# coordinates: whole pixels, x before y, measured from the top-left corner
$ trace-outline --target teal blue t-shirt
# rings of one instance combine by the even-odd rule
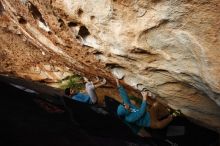
[[[126,122],[137,125],[137,126],[146,127],[150,127],[150,116],[149,112],[146,111],[147,106],[148,106],[146,102],[147,101],[143,101],[139,109],[138,107],[137,107],[131,103],[127,93],[123,87],[124,86],[122,86],[118,87],[118,88],[120,96],[123,100],[123,103],[128,104],[131,109],[131,110],[129,113],[126,109],[125,117],[124,118],[125,122]]]
[[[90,97],[90,96],[85,93],[81,93],[80,92],[76,93],[74,96],[70,97],[74,100],[76,100],[80,102],[91,104],[92,103]]]

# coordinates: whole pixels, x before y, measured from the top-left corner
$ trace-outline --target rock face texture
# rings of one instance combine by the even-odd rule
[[[54,81],[64,78],[68,75],[66,72],[73,71],[89,75],[97,75],[105,77],[110,81],[114,80],[113,75],[120,77],[124,76],[123,81],[127,84],[138,90],[146,88],[158,96],[163,101],[169,104],[171,107],[181,109],[184,114],[196,121],[211,128],[220,129],[220,121],[220,53],[219,49],[220,43],[220,0],[214,0],[208,1],[184,0],[180,1],[174,0],[152,0],[148,1],[144,0],[83,0],[79,1],[67,0],[46,0],[42,1],[38,0],[0,0],[0,43],[0,72],[6,74],[15,73],[19,76],[36,80],[48,79]],[[48,71],[53,74],[48,75]]]

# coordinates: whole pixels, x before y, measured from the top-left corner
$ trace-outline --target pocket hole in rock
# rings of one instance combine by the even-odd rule
[[[79,23],[75,22],[72,21],[68,23],[69,28],[70,27],[75,27],[79,25],[77,24]]]
[[[36,19],[40,19],[38,20],[40,21],[46,26],[47,26],[45,21],[42,16],[42,15],[36,6],[34,5],[30,2],[28,2],[28,6],[29,10],[34,18]]]
[[[27,22],[21,15],[18,19],[18,22],[21,24],[26,24]]]
[[[77,11],[77,13],[79,17],[83,14],[83,11],[80,7]]]
[[[60,22],[60,27],[63,27],[64,25],[64,21],[62,19],[58,19],[59,24]]]
[[[95,16],[90,16],[91,21],[92,20],[95,19]]]
[[[90,33],[86,27],[85,26],[81,26],[79,30],[78,35],[79,35],[83,38],[88,37],[86,36],[90,35]]]

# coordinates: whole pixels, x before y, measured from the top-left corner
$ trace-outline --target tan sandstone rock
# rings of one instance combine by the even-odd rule
[[[162,98],[159,98],[170,105],[171,107],[181,109],[184,114],[193,119],[211,128],[220,128],[220,58],[220,54],[219,50],[220,42],[220,1],[216,0],[206,1],[184,0],[180,1],[174,0],[152,0],[148,1],[144,0],[83,0],[79,1],[67,0],[56,0],[52,1],[46,0],[40,2],[36,0],[3,0],[0,4],[0,18],[5,21],[1,25],[1,42],[4,38],[4,33],[3,29],[7,28],[11,32],[6,35],[9,35],[22,45],[22,41],[18,39],[18,36],[25,38],[23,49],[19,48],[19,52],[23,52],[24,56],[28,56],[27,52],[32,53],[33,46],[27,42],[34,44],[35,51],[38,57],[30,59],[34,62],[44,60],[45,64],[50,64],[56,66],[67,66],[85,74],[96,74],[107,77],[109,80],[113,80],[113,76],[108,71],[115,75],[124,76],[124,82],[131,86],[140,90],[145,87]],[[4,47],[5,42],[0,45],[1,47],[0,53],[5,57],[14,58],[16,50],[11,50],[10,47]],[[12,71],[21,72],[21,70],[9,67],[17,63],[11,61],[9,65],[5,68],[5,63],[1,63],[1,68],[2,72]],[[35,65],[29,64],[25,63],[26,68],[30,68]],[[10,29],[10,27],[16,26],[16,29]]]

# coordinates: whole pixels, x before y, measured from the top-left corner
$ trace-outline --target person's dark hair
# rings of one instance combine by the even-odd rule
[[[70,88],[66,88],[65,90],[65,94],[69,96],[70,94]]]

